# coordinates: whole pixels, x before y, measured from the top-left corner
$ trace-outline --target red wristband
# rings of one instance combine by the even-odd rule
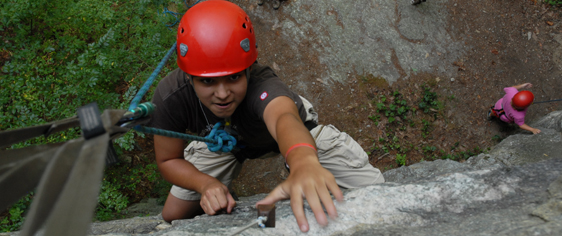
[[[311,148],[315,150],[316,153],[317,151],[317,150],[313,145],[306,143],[298,143],[296,144],[295,144],[288,149],[285,155],[285,158],[287,158],[290,152],[294,149],[298,147],[307,147]]]

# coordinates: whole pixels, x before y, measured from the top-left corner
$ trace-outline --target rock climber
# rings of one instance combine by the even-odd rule
[[[270,67],[257,63],[258,46],[253,25],[248,15],[238,6],[231,2],[220,0],[209,0],[195,5],[183,15],[177,31],[177,63],[179,67],[160,81],[153,95],[153,102],[157,108],[148,126],[184,133],[207,135],[218,122],[224,122],[224,130],[237,139],[237,145],[230,151],[211,152],[206,142],[192,141],[187,145],[185,140],[157,135],[153,138],[157,165],[164,178],[173,184],[162,211],[162,216],[167,223],[177,219],[188,219],[200,214],[216,215],[222,212],[231,213],[236,203],[228,188],[231,182],[240,172],[244,160],[268,156],[283,155],[290,176],[256,205],[268,205],[284,199],[290,199],[291,206],[300,230],[306,232],[310,229],[303,206],[305,198],[320,225],[328,225],[328,219],[325,210],[330,218],[337,218],[337,213],[332,195],[338,202],[343,200],[342,189],[360,187],[385,182],[381,172],[369,163],[367,154],[353,138],[331,125],[318,125],[318,116],[310,102],[289,89]]]
[[[497,118],[506,123],[514,123],[522,129],[532,132],[533,134],[537,134],[541,132],[541,130],[528,126],[525,122],[525,118],[527,111],[528,107],[533,103],[534,99],[534,94],[528,90],[518,91],[522,89],[527,89],[532,87],[532,83],[524,83],[522,84],[504,88],[506,94],[496,102],[496,104],[489,109],[487,117],[490,121],[493,118]]]

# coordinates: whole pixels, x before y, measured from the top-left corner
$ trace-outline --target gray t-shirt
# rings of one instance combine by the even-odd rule
[[[301,119],[305,122],[306,112],[299,96],[288,88],[278,77],[270,67],[255,63],[251,72],[248,87],[245,98],[235,111],[231,117],[233,133],[243,153],[236,156],[240,162],[247,158],[256,158],[268,152],[274,151],[279,152],[278,145],[268,131],[263,118],[265,108],[275,97],[286,96],[292,99],[297,105]],[[157,106],[148,126],[183,133],[197,134],[204,137],[216,123],[223,120],[217,117],[206,107],[200,103],[186,74],[179,67],[161,80],[155,91],[152,102]]]

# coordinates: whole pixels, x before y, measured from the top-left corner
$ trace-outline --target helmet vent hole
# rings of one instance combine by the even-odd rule
[[[253,31],[251,27],[250,29],[250,33],[253,33]]]
[[[184,28],[181,28],[181,32],[183,35],[184,31]]]
[[[250,22],[249,21],[248,17],[245,17],[246,22]]]
[[[246,23],[243,23],[242,26],[245,30],[247,28]]]

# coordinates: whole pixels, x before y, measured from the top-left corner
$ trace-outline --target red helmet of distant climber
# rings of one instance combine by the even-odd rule
[[[532,104],[534,100],[534,96],[532,92],[528,91],[520,91],[512,98],[512,102],[513,106],[520,108],[525,108]]]
[[[253,27],[249,17],[241,8],[230,2],[222,0],[209,0],[197,4],[188,10],[181,19],[178,29],[177,38],[177,51],[178,55],[177,62],[179,67],[189,75],[205,77],[215,77],[224,76],[240,72],[251,66],[257,60],[257,45]]]

